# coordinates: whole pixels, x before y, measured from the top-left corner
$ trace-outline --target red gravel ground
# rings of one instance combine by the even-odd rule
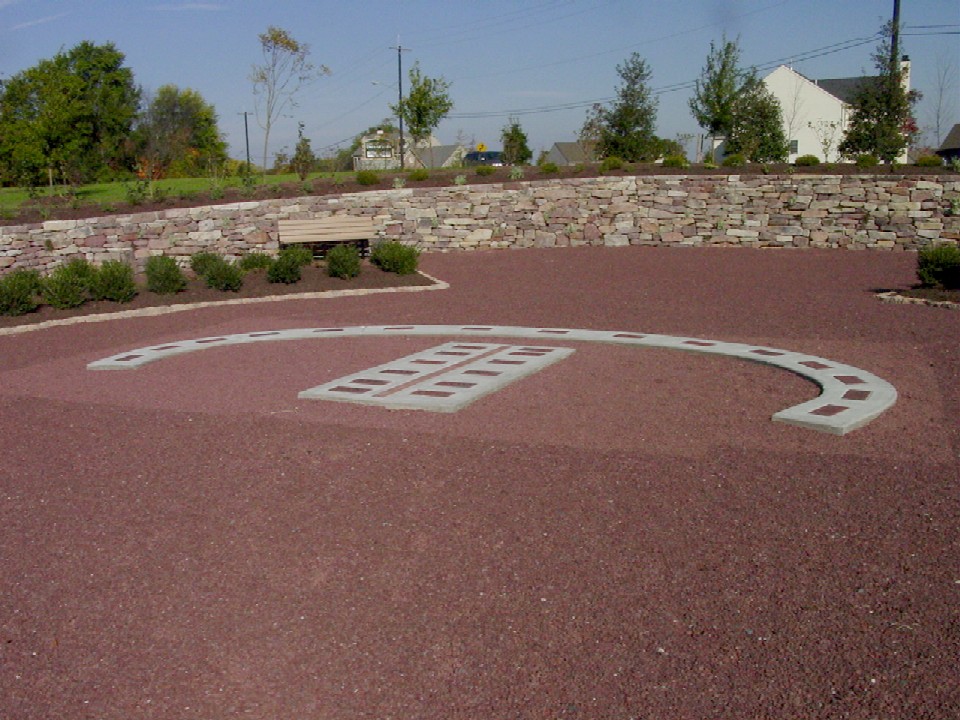
[[[619,248],[425,255],[423,270],[452,284],[449,291],[274,303],[49,329],[0,338],[0,718],[169,719],[650,718],[953,718],[960,712],[960,502],[960,311],[879,303],[872,291],[913,283],[914,255],[845,252]],[[354,338],[224,347],[166,360],[134,371],[89,372],[86,363],[127,349],[214,334],[283,328],[387,323],[475,323],[645,331],[757,344],[811,353],[866,369],[893,383],[901,395],[896,406],[866,427],[840,438],[769,421],[772,413],[817,394],[809,382],[767,366],[668,351],[576,344],[573,356],[451,415],[297,400],[298,390],[444,342],[442,338]]]

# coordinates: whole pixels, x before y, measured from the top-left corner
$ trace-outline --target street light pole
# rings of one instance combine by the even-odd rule
[[[248,176],[251,168],[248,121],[248,111],[244,111],[241,113],[244,117],[245,136],[246,154],[246,169]]]
[[[402,172],[405,168],[405,159],[403,117],[401,110],[403,97],[402,82],[402,52],[411,50],[408,48],[403,48],[400,43],[398,38],[398,45],[389,49],[397,49],[398,69],[398,110],[399,142],[400,168]]]

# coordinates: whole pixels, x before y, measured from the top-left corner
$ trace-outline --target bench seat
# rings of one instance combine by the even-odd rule
[[[343,243],[352,243],[358,246],[362,254],[367,254],[370,241],[378,237],[379,229],[373,218],[366,216],[345,216],[341,215],[307,219],[282,219],[278,221],[279,241],[280,246],[291,244],[304,244],[310,246],[315,255],[325,252],[331,245]]]

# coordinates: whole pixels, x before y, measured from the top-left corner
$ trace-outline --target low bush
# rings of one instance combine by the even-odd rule
[[[359,251],[352,245],[343,244],[335,246],[326,254],[327,270],[329,276],[348,279],[359,275],[361,263]]]
[[[174,258],[167,256],[152,256],[147,259],[145,266],[146,285],[148,291],[158,294],[172,294],[182,291],[187,285],[186,277]]]
[[[273,260],[267,268],[267,280],[271,283],[277,283],[292,284],[297,282],[302,278],[301,265],[293,256],[282,254]]]
[[[932,155],[922,155],[917,160],[916,165],[920,167],[941,167],[943,164],[943,159],[939,156],[934,154]]]
[[[227,261],[226,259],[217,255],[217,261],[207,268],[203,275],[206,285],[210,288],[225,292],[235,292],[239,291],[243,283],[243,271],[236,265]]]
[[[538,165],[538,172],[543,175],[554,175],[559,173],[559,167],[556,163],[547,161]]]
[[[241,257],[238,262],[238,266],[245,272],[260,269],[269,268],[273,261],[269,255],[261,252],[251,252]]]
[[[856,157],[856,165],[860,168],[872,168],[879,165],[879,160],[874,155],[868,154],[861,154]]]
[[[949,245],[942,245],[919,250],[917,258],[917,274],[919,279],[924,286],[948,289],[960,289],[960,247]]]
[[[796,166],[815,167],[820,164],[820,159],[816,155],[806,154],[797,157],[794,163]]]
[[[133,267],[118,260],[107,260],[94,272],[89,285],[90,296],[95,300],[104,300],[113,302],[124,303],[131,301],[138,293],[134,277]]]
[[[34,270],[18,269],[0,277],[0,315],[17,316],[32,312],[39,306],[37,296],[41,292],[43,284],[40,274]]]
[[[372,249],[370,259],[373,264],[385,271],[403,275],[416,273],[419,259],[419,250],[414,247],[392,241],[379,243]]]
[[[304,245],[295,244],[286,246],[279,252],[279,257],[288,259],[301,267],[311,265],[314,259],[312,249]]]
[[[522,180],[524,176],[524,169],[520,166],[512,166],[509,172],[509,176],[510,180],[517,181]]]
[[[603,159],[599,169],[601,173],[607,173],[613,171],[618,171],[623,169],[624,163],[622,159],[616,156],[610,156]]]
[[[741,167],[746,164],[746,159],[742,154],[736,153],[728,155],[723,159],[722,164],[725,167]]]
[[[676,154],[665,157],[662,163],[663,167],[678,168],[685,168],[689,167],[689,163],[684,155]]]
[[[210,252],[199,252],[190,257],[190,269],[199,277],[205,277],[208,271],[215,266],[224,261],[221,256]]]
[[[419,168],[413,170],[409,172],[408,176],[410,181],[419,182],[425,181],[429,179],[429,171],[423,168]]]
[[[59,266],[43,279],[41,295],[45,303],[57,309],[67,309],[80,306],[87,300],[88,286],[88,280],[71,268],[72,263]]]
[[[479,176],[488,176],[494,174],[497,168],[489,165],[481,165],[476,167],[476,174]]]
[[[380,182],[380,177],[375,171],[369,170],[361,170],[356,173],[355,179],[357,183],[364,186],[369,186],[378,185]]]

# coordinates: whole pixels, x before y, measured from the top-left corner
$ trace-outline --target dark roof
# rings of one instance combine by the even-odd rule
[[[847,104],[852,104],[856,94],[864,84],[873,80],[874,76],[862,76],[860,77],[825,79],[815,80],[814,82],[820,87]]]
[[[960,150],[960,123],[954,125],[936,152],[939,154]]]
[[[566,161],[571,163],[582,162],[591,162],[593,159],[593,143],[588,143],[586,147],[578,142],[558,142],[554,144],[554,148]]]

